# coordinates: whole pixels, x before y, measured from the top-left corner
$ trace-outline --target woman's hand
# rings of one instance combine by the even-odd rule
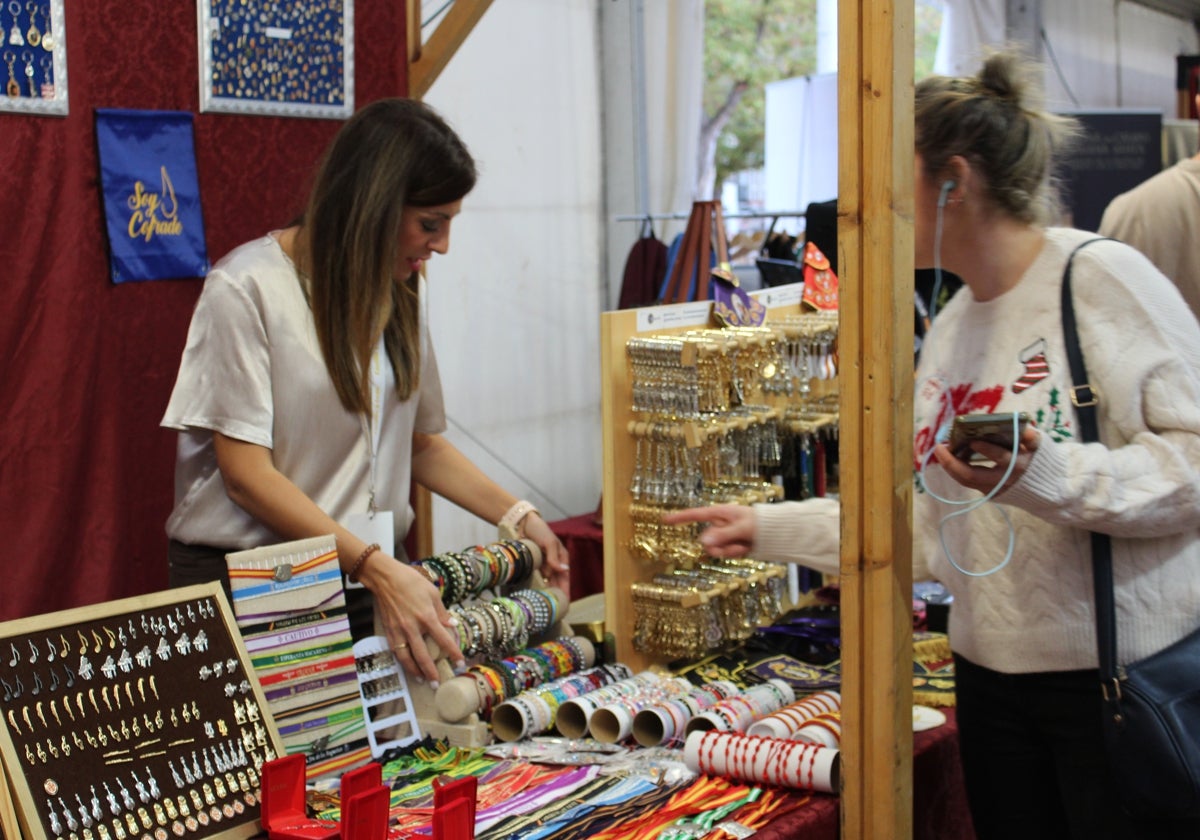
[[[389,645],[406,672],[427,679],[436,686],[439,676],[433,657],[427,647],[425,637],[429,638],[454,665],[455,671],[466,667],[454,628],[456,621],[444,606],[437,588],[419,570],[378,551],[369,557],[358,578],[374,595],[377,614],[384,628]]]
[[[710,556],[717,558],[746,556],[753,548],[756,525],[755,515],[751,507],[732,504],[721,504],[713,506],[687,509],[665,514],[661,519],[665,524],[674,525],[691,522],[710,523],[700,536],[701,545]]]
[[[532,512],[525,516],[521,523],[524,536],[534,542],[540,548],[543,560],[541,573],[548,586],[555,587],[570,596],[570,576],[568,552],[552,529],[538,513]]]
[[[980,462],[972,463],[954,456],[947,444],[943,443],[937,445],[934,450],[934,456],[945,472],[959,484],[986,494],[996,487],[1004,477],[1010,463],[1014,458],[1011,448],[980,440],[974,440],[969,445],[971,449],[993,463]],[[1012,472],[1003,486],[1005,490],[1019,480],[1027,468],[1040,442],[1040,432],[1030,424],[1021,434]]]

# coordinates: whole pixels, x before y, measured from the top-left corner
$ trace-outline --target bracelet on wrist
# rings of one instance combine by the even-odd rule
[[[358,557],[347,574],[348,579],[353,583],[357,583],[359,574],[363,566],[369,557],[376,552],[381,550],[381,545],[377,543],[373,543],[368,545]]]
[[[521,500],[512,505],[509,509],[501,518],[497,525],[502,535],[507,530],[515,536],[519,536],[521,532],[520,525],[528,514],[535,513],[540,516],[540,512],[530,501]]]

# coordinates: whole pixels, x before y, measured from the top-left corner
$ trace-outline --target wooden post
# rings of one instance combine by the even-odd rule
[[[406,17],[407,35],[406,39],[407,51],[407,61],[409,65],[419,60],[421,56],[422,44],[421,10],[422,6],[421,0],[407,0],[407,12]]]
[[[840,296],[839,365],[842,526],[841,545],[841,589],[843,708],[842,840],[901,840],[912,837],[912,730],[911,537],[913,337],[913,240],[912,227],[914,12],[912,0],[861,0],[839,3],[839,159],[838,232]]]
[[[455,53],[490,6],[493,0],[459,0],[450,7],[424,46],[417,46],[415,52],[418,57],[410,62],[408,70],[409,96],[414,99],[422,99]],[[419,22],[417,36],[419,42]],[[410,54],[414,51],[410,45]]]

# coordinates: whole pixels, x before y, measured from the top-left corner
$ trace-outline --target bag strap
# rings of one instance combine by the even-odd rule
[[[695,255],[699,234],[699,228],[703,221],[699,202],[693,204],[686,227],[664,288],[662,302],[668,304],[686,302],[690,295],[690,286],[695,268]]]
[[[662,303],[680,303],[692,300],[708,300],[710,265],[714,247],[718,262],[728,262],[728,248],[724,229],[721,205],[716,201],[695,201],[692,207],[686,228],[669,275],[664,285]]]
[[[1100,399],[1100,392],[1089,382],[1079,340],[1071,290],[1072,264],[1075,255],[1080,249],[1108,237],[1098,237],[1081,243],[1069,255],[1062,278],[1061,305],[1064,342],[1073,385],[1070,391],[1070,397],[1079,421],[1080,437],[1081,442],[1099,442],[1099,434],[1096,407]],[[1117,650],[1114,589],[1111,556],[1111,540],[1109,535],[1091,531],[1091,540],[1099,666],[1102,690],[1107,700],[1110,684],[1114,690],[1113,700],[1119,698],[1119,685],[1117,681]]]

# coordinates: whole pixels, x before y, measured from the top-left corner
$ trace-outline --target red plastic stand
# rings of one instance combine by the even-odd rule
[[[314,820],[307,817],[305,796],[306,762],[304,754],[292,754],[265,763],[261,771],[262,793],[261,811],[263,827],[271,840],[333,840],[340,837],[344,840],[384,840],[387,836],[389,789],[382,784],[382,770],[378,763],[373,762],[345,773],[342,778],[340,792],[342,801],[340,822],[328,820]]]
[[[433,840],[472,840],[475,836],[475,823],[477,778],[470,776],[446,782],[436,778],[433,783],[434,799]]]

